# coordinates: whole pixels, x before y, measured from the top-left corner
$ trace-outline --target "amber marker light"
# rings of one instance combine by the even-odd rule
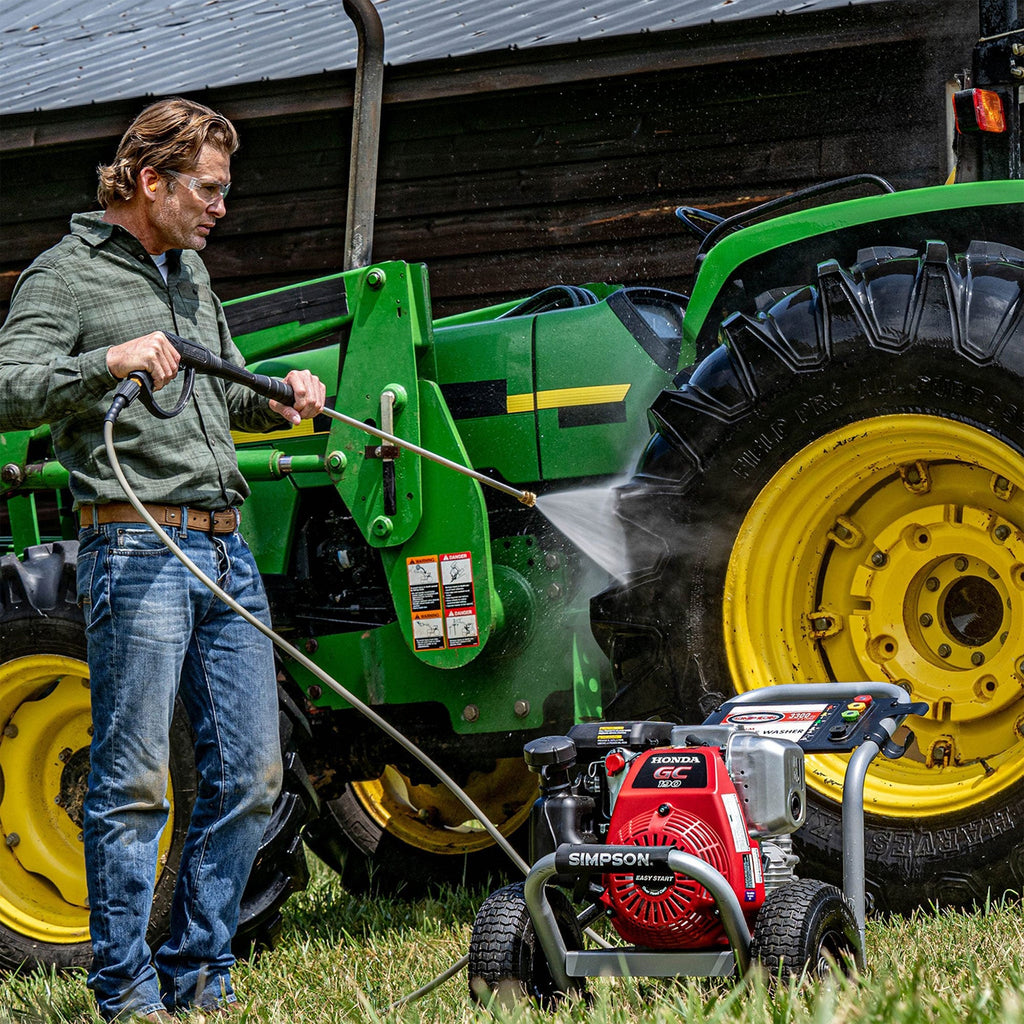
[[[1006,131],[1006,123],[1002,99],[998,93],[991,90],[976,88],[958,91],[953,94],[953,104],[957,131],[961,134],[983,131],[993,133],[1001,133]]]

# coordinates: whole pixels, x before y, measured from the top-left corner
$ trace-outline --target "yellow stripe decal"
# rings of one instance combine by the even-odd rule
[[[273,440],[295,438],[312,435],[314,432],[312,419],[304,419],[296,426],[263,433],[252,433],[236,431],[232,431],[232,437],[236,446],[251,443],[264,442]]]
[[[531,412],[534,410],[534,397],[533,393],[524,393],[526,394],[511,395],[507,396],[506,403],[506,413]]]
[[[506,413],[528,412],[537,409],[550,409],[605,404],[623,401],[631,386],[631,384],[619,384],[557,389],[507,396],[506,403]]]

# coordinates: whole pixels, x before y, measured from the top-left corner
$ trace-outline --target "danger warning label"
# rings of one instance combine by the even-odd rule
[[[406,558],[412,620],[414,647],[416,651],[479,646],[479,637],[471,552],[457,552]]]
[[[446,614],[446,627],[448,646],[452,648],[458,647],[475,646],[479,644],[479,635],[475,611],[471,609],[450,610]]]
[[[441,576],[445,609],[474,608],[473,577],[471,556],[469,552],[440,555]]]

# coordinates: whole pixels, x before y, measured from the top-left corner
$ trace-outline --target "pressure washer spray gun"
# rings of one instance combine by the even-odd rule
[[[181,355],[180,366],[184,367],[183,387],[178,401],[172,409],[166,410],[157,403],[151,376],[145,371],[132,371],[115,390],[115,397],[105,416],[105,422],[114,423],[122,410],[138,398],[151,414],[164,420],[176,416],[186,407],[192,396],[196,370],[240,384],[267,398],[290,406],[294,401],[293,389],[283,380],[252,372],[223,360],[205,348],[165,330],[165,336]],[[428,459],[514,497],[529,508],[535,505],[537,496],[532,492],[518,489],[340,412],[324,407],[323,414],[393,445]]]

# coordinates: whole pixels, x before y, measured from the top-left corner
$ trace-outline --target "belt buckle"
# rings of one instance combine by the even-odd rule
[[[210,511],[210,532],[233,532],[237,527],[237,510],[233,507],[220,510]],[[230,524],[226,517],[230,517]],[[219,521],[217,517],[223,517]]]

